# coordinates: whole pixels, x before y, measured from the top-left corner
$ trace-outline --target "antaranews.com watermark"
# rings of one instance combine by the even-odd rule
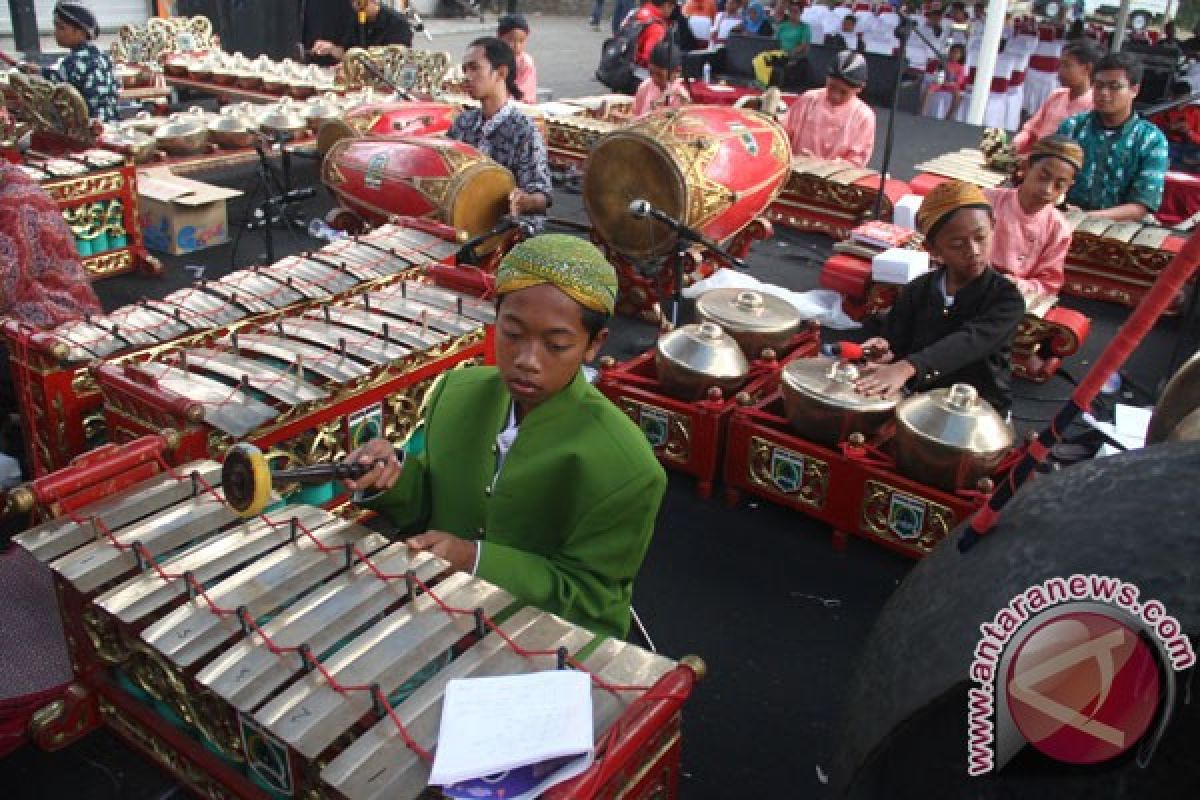
[[[968,722],[968,774],[978,777],[995,769],[997,682],[1003,689],[1009,715],[1025,739],[1052,757],[1074,763],[1097,763],[1127,750],[1141,738],[1156,713],[1159,700],[1158,658],[1144,640],[1117,616],[1088,610],[1071,611],[1069,607],[1090,602],[1125,612],[1159,640],[1172,670],[1179,671],[1190,667],[1197,661],[1190,642],[1178,622],[1157,599],[1141,602],[1139,587],[1115,577],[1076,574],[1066,578],[1051,578],[1020,593],[979,628],[982,636],[975,649],[969,675],[975,684],[969,691]],[[1007,652],[1017,632],[1030,620],[1035,621],[1011,654]],[[1036,623],[1050,611],[1058,612],[1041,624]]]

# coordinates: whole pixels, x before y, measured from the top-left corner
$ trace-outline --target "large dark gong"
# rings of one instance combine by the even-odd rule
[[[1200,762],[1195,753],[1200,736],[1200,713],[1190,672],[1176,673],[1177,697],[1171,721],[1146,769],[1138,768],[1132,752],[1092,767],[1063,766],[1027,746],[997,774],[978,779],[967,776],[967,709],[968,671],[982,622],[989,621],[1016,594],[1051,577],[1093,573],[1121,578],[1140,586],[1142,599],[1158,598],[1179,622],[1195,648],[1200,620],[1200,441],[1152,446],[1142,451],[1082,464],[1030,483],[1005,510],[996,529],[967,554],[959,554],[951,537],[907,576],[885,607],[856,662],[835,753],[832,782],[839,796],[870,798],[947,798],[1200,797]]]

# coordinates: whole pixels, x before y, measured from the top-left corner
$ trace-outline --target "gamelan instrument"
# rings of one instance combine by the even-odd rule
[[[435,218],[471,236],[490,229],[509,208],[508,196],[516,186],[512,173],[467,144],[450,139],[388,136],[340,139],[329,148],[322,165],[322,180],[343,205],[370,223],[380,223],[395,215]]]
[[[1071,245],[1066,262],[1066,280],[1062,291],[1081,297],[1108,301],[1131,307],[1136,306],[1170,262],[1181,250],[1187,239],[1157,225],[1145,225],[1135,222],[1116,223],[1077,211],[1068,211],[1065,216],[1073,232]],[[1180,311],[1182,303],[1177,298],[1169,309],[1172,313]]]
[[[557,114],[549,110],[545,112],[547,153],[551,166],[564,169],[573,168],[582,169],[587,161],[592,150],[600,139],[619,128],[617,123],[588,116],[580,108],[580,113],[572,115]],[[564,104],[552,104],[559,107]]]
[[[986,502],[986,493],[1007,474],[1013,460],[1014,435],[1008,425],[969,385],[959,384],[897,400],[863,396],[854,389],[860,365],[844,359],[797,358],[784,365],[757,399],[733,409],[725,438],[724,477],[727,502],[734,502],[748,493],[817,518],[832,526],[834,545],[842,547],[851,533],[912,558],[924,557],[962,521]]]
[[[767,210],[767,217],[774,223],[801,231],[822,233],[843,240],[873,209],[880,190],[880,176],[878,172],[839,161],[832,161],[806,156],[793,156],[791,170],[782,190]],[[909,184],[889,177],[883,183],[884,195],[880,219],[891,219],[894,203],[910,192]]]
[[[120,482],[106,496],[81,506],[55,495],[65,515],[19,536],[18,542],[53,571],[76,678],[61,703],[37,718],[34,739],[44,746],[61,746],[104,723],[201,796],[252,798],[424,798],[446,685],[450,680],[560,668],[582,669],[591,674],[597,761],[587,772],[545,795],[553,798],[678,797],[681,709],[703,667],[698,658],[677,662],[614,639],[601,639],[577,626],[521,603],[501,587],[450,569],[448,563],[315,507],[298,505],[242,520],[226,504],[220,464],[204,459],[133,481]],[[82,490],[80,477],[67,469],[56,484]]]
[[[663,257],[674,251],[677,237],[668,227],[653,219],[636,219],[628,212],[631,201],[641,198],[714,241],[721,242],[740,232],[774,200],[787,175],[791,155],[785,132],[776,122],[756,112],[711,105],[657,111],[598,140],[588,161],[584,181],[584,205],[599,237],[618,254],[637,259]]]
[[[584,205],[594,229],[594,235],[616,267],[619,283],[617,311],[657,321],[662,313],[659,301],[676,282],[677,272],[708,274],[724,265],[724,260],[699,246],[680,255],[677,232],[651,215],[638,219],[631,211],[631,202],[640,199],[722,247],[734,258],[744,258],[752,241],[769,237],[773,229],[762,214],[786,179],[791,149],[783,130],[775,121],[753,111],[722,106],[692,106],[656,111],[599,139],[587,160],[583,185]]]
[[[263,452],[252,444],[239,443],[229,449],[222,463],[221,479],[225,500],[233,511],[242,517],[254,517],[265,511],[271,501],[272,487],[289,483],[308,485],[318,485],[337,480],[358,479],[374,468],[375,464],[341,462],[288,469],[272,470]]]
[[[710,496],[720,469],[726,429],[736,406],[756,401],[773,388],[780,365],[797,358],[816,355],[819,345],[819,324],[803,318],[790,304],[759,291],[718,289],[704,293],[696,302],[699,324],[684,325],[660,337],[654,349],[620,364],[610,357],[603,358],[596,386],[642,430],[662,465],[696,477],[696,492],[703,497]]]
[[[323,126],[318,139],[318,150],[326,154],[334,143],[344,138],[368,136],[424,136],[442,134],[448,131],[460,109],[449,103],[418,101],[389,101],[383,102],[364,103],[348,109],[340,118]]]
[[[25,419],[35,422],[23,427],[27,451],[36,476],[66,465],[71,459],[109,438],[101,410],[103,398],[87,367],[92,361],[111,359],[158,348],[184,337],[226,333],[232,326],[275,317],[292,307],[340,298],[394,282],[417,268],[433,274],[452,261],[458,247],[452,230],[425,220],[403,220],[400,224],[386,225],[354,240],[338,241],[312,253],[288,257],[270,266],[236,271],[217,281],[203,281],[158,300],[140,301],[105,315],[68,322],[52,330],[41,331],[7,320],[0,327],[8,343],[15,390]]]
[[[168,428],[178,433],[180,441],[171,454],[172,463],[203,457],[218,457],[240,440],[257,445],[287,468],[335,462],[369,439],[383,436],[400,445],[420,418],[424,396],[440,374],[454,367],[483,361],[487,334],[495,315],[493,303],[439,287],[418,274],[335,301],[304,304],[267,320],[241,325],[227,333],[188,338],[147,354],[109,360],[91,369],[104,397],[106,422],[112,438],[118,442]],[[331,481],[303,496],[326,502],[339,490]]]

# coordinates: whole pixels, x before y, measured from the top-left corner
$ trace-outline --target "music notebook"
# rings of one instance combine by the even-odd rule
[[[447,684],[430,784],[443,786],[447,796],[479,798],[536,796],[550,786],[582,772],[591,764],[594,752],[591,683],[588,674],[571,670],[554,670],[512,676],[488,677],[452,681]]]

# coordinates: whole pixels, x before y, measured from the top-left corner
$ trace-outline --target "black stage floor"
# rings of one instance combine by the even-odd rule
[[[806,517],[766,503],[745,503],[736,509],[696,498],[691,480],[673,473],[656,534],[637,585],[636,606],[661,651],[674,657],[701,654],[710,669],[687,708],[684,739],[684,798],[729,798],[749,795],[800,798],[824,796],[838,716],[857,651],[886,599],[912,566],[907,560],[857,539],[843,553],[831,549],[828,528]],[[186,793],[172,780],[103,731],[53,756],[27,747],[0,763],[7,798],[165,798]],[[160,296],[194,278],[184,265],[202,265],[205,277],[216,278],[264,252],[261,234],[246,233],[234,262],[231,244],[182,257],[168,257],[166,275],[158,280],[126,276],[96,285],[107,310],[144,296]],[[832,244],[826,238],[781,232],[774,240],[756,244],[749,261],[754,276],[798,290],[816,287],[819,266]],[[911,165],[936,154],[978,144],[978,129],[899,114],[894,174],[911,178]],[[1141,405],[1165,374],[1180,325],[1165,319],[1126,365],[1127,385],[1144,387],[1124,399]],[[1064,378],[1040,386],[1018,381],[1015,415],[1020,428],[1042,427],[1071,389]],[[1092,338],[1066,365],[1066,371],[1079,378],[1127,314],[1121,307],[1065,299],[1093,318]],[[631,356],[654,335],[648,326],[617,319],[608,351],[621,359]],[[304,234],[275,231],[276,257],[318,245]],[[552,212],[559,217],[583,221],[580,196],[559,190]],[[206,176],[211,183],[253,190],[253,169]],[[307,218],[331,205],[323,191],[300,209]],[[317,183],[315,165],[301,161],[296,174],[301,185]],[[228,204],[231,224],[245,217],[246,199]],[[887,113],[880,111],[879,133],[882,140]],[[1091,794],[1110,796],[1098,785]]]

